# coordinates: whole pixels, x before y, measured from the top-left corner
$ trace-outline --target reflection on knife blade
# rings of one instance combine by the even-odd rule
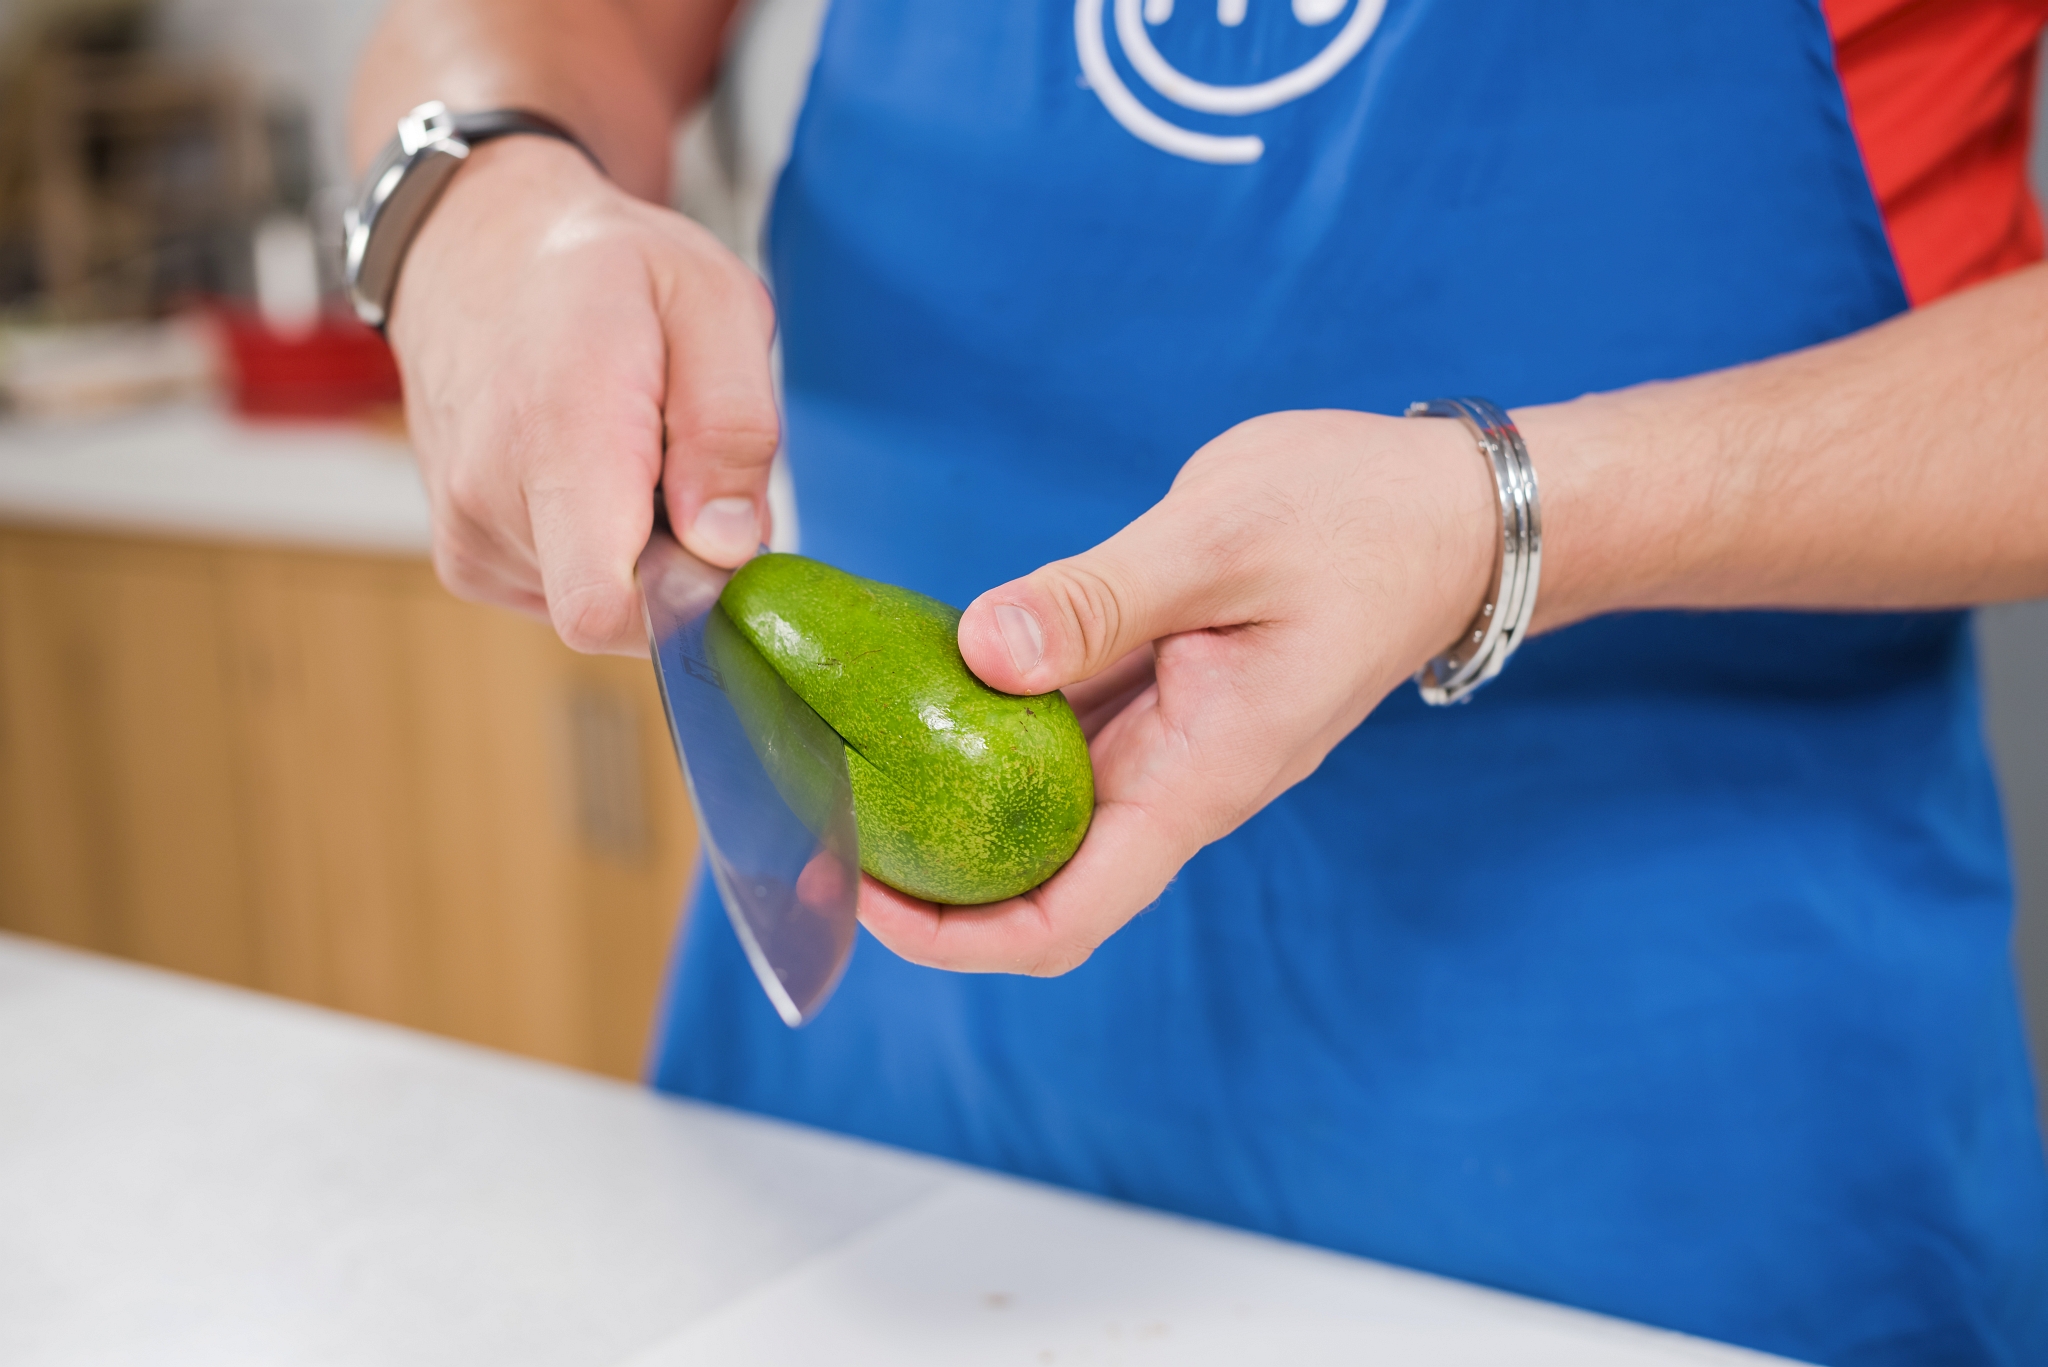
[[[789,687],[717,608],[717,595],[731,575],[691,557],[665,530],[657,530],[637,564],[655,669],[715,882],[758,978],[783,1019],[794,1027],[814,1017],[836,986],[853,949],[859,881],[859,857],[844,743]]]

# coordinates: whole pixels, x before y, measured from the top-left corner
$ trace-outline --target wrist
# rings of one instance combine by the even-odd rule
[[[423,221],[410,247],[393,296],[389,332],[399,349],[411,327],[405,302],[431,290],[431,279],[472,260],[507,263],[540,249],[556,223],[596,198],[620,193],[577,148],[553,138],[503,137],[476,147]]]
[[[573,145],[551,138],[514,135],[476,146],[425,223],[421,235],[453,223],[456,233],[475,245],[485,234],[554,222],[563,212],[599,195],[622,193]]]
[[[1685,535],[1682,511],[1693,497],[1689,485],[1702,471],[1703,462],[1678,450],[1685,423],[1655,415],[1644,399],[1654,386],[1514,410],[1512,416],[1525,441],[1542,493],[1544,516],[1543,580],[1532,631],[1542,632],[1606,613],[1663,605],[1701,547]]]
[[[1415,524],[1429,539],[1416,561],[1427,567],[1427,582],[1415,588],[1417,634],[1403,654],[1404,678],[1410,677],[1461,639],[1486,601],[1500,554],[1501,524],[1495,480],[1488,461],[1462,423],[1445,419],[1402,418],[1399,430],[1417,445],[1418,469],[1426,478],[1426,492],[1420,505],[1431,512]]]
[[[1540,588],[1543,533],[1542,503],[1526,446],[1512,418],[1486,399],[1469,396],[1418,401],[1408,406],[1405,417],[1453,424],[1463,431],[1487,474],[1492,493],[1492,541],[1484,562],[1489,568],[1479,606],[1414,675],[1424,701],[1437,707],[1462,702],[1497,676],[1528,633]],[[1468,527],[1475,528],[1490,519],[1467,518]]]

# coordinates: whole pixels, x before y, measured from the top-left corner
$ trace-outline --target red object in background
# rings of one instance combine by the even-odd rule
[[[324,314],[310,332],[288,335],[274,331],[253,309],[221,305],[213,311],[224,333],[230,365],[234,407],[241,415],[263,418],[354,418],[402,403],[402,389],[395,359],[381,335],[346,314]]]
[[[1851,117],[1909,297],[1916,306],[2040,259],[2043,251],[2042,228],[2026,176],[2037,41],[2048,22],[2048,0],[1824,0],[1837,46],[1837,62]]]

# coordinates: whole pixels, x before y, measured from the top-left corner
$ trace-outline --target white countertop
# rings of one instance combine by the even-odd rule
[[[0,421],[0,521],[425,556],[430,545],[427,500],[405,444],[347,424],[252,423],[204,403],[141,409],[101,418]]]
[[[15,1367],[346,1364],[577,1367],[1238,1363],[1623,1367],[1763,1363],[1772,1359],[1323,1252],[1102,1201],[653,1094],[639,1088],[223,987],[0,934],[0,1361]]]

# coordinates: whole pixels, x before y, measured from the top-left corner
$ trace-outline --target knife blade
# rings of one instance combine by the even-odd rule
[[[844,742],[781,678],[717,607],[718,596],[733,572],[712,567],[688,553],[666,529],[658,526],[637,563],[652,658],[671,730],[715,883],[755,974],[784,1022],[795,1028],[815,1017],[836,986],[853,951],[859,881],[859,855]]]

